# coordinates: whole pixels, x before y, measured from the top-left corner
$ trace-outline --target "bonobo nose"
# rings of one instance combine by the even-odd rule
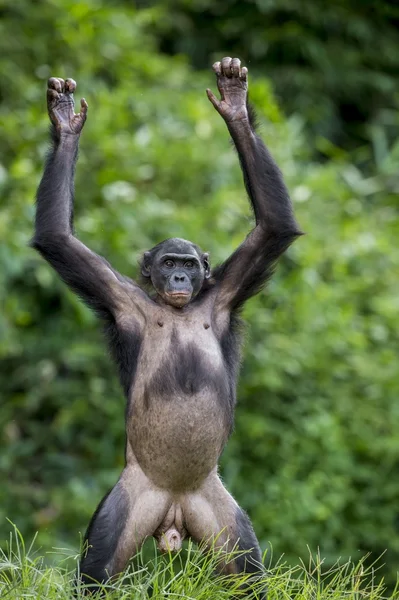
[[[179,274],[174,274],[173,280],[176,282],[185,282],[187,279],[186,275],[184,274],[185,273],[181,274],[177,273]]]

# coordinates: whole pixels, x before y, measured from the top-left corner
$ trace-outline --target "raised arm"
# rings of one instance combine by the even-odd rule
[[[87,105],[84,99],[81,100],[81,113],[74,115],[73,93],[77,84],[71,79],[64,80],[52,77],[48,82],[47,99],[49,116],[52,123],[52,138],[53,144],[46,163],[44,173],[37,192],[37,206],[34,238],[32,244],[54,268],[68,285],[90,306],[101,316],[115,316],[127,302],[133,285],[116,272],[103,258],[91,251],[73,235],[73,215],[74,173],[78,152],[79,138],[86,119]]]
[[[244,178],[244,183],[252,205],[256,221],[256,225],[241,245],[213,274],[219,289],[217,302],[219,307],[234,310],[239,309],[248,298],[257,293],[272,273],[275,262],[301,232],[294,218],[291,202],[280,171],[263,142],[256,133],[253,115],[247,101],[247,69],[240,66],[240,59],[227,57],[213,65],[221,98],[219,101],[211,91],[207,90],[208,98],[225,121],[237,151]]]

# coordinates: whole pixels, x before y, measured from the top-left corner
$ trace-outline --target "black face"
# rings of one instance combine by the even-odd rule
[[[167,304],[180,308],[188,304],[199,292],[203,284],[204,279],[210,277],[210,272],[207,254],[199,252],[196,246],[187,241],[176,238],[170,240],[166,240],[144,255],[142,267],[142,274],[146,277],[150,277],[154,288]]]

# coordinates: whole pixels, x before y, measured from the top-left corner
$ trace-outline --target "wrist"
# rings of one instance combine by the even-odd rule
[[[243,135],[252,135],[254,134],[248,115],[247,116],[243,116],[238,119],[233,120],[229,120],[225,119],[226,124],[230,133],[232,134],[235,133]]]
[[[60,127],[56,127],[52,122],[50,129],[50,134],[52,139],[56,144],[61,142],[66,144],[70,143],[71,144],[75,143],[79,140],[81,131],[76,133],[71,131],[66,131]]]
[[[64,133],[60,132],[53,137],[56,147],[66,150],[70,149],[73,150],[77,148],[79,144],[80,135],[76,134]]]

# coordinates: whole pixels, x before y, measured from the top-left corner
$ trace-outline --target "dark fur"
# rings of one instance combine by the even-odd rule
[[[84,548],[80,568],[83,583],[93,584],[96,581],[101,582],[106,580],[109,575],[105,570],[105,566],[112,560],[129,513],[128,504],[126,493],[119,482],[115,486],[103,499],[98,506],[91,520],[85,535]],[[90,578],[85,574],[90,572]],[[90,586],[91,591],[96,589]]]
[[[241,349],[243,333],[243,325],[241,320],[237,314],[233,313],[230,319],[230,325],[224,334],[221,339],[221,347],[228,376],[229,394],[231,405],[234,409],[236,402],[236,389],[241,359]],[[234,416],[232,412],[232,417],[230,425],[230,432],[232,431],[234,424]]]
[[[105,327],[105,332],[111,354],[118,367],[120,381],[126,397],[128,399],[130,390],[134,383],[137,367],[137,363],[140,351],[142,339],[139,331],[132,329],[124,329],[117,326],[115,322],[109,320]]]
[[[262,558],[258,542],[255,535],[252,525],[248,516],[243,509],[239,508],[237,511],[236,520],[237,525],[238,547],[239,550],[251,551],[241,556],[237,559],[239,572],[257,573],[261,570]]]
[[[244,572],[258,576],[263,574],[262,557],[258,541],[249,518],[245,511],[240,508],[237,510],[236,521],[238,542],[237,546],[237,550],[246,552],[236,558],[238,572]],[[267,596],[263,593],[261,593],[256,596],[259,600],[264,600]],[[248,588],[252,584],[250,579],[248,582]]]

